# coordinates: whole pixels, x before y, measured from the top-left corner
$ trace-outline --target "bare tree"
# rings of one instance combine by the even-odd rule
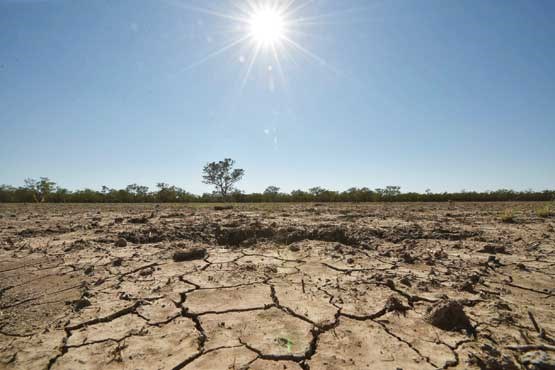
[[[224,199],[232,189],[235,183],[242,179],[244,175],[244,169],[233,169],[235,161],[229,158],[227,158],[222,161],[217,162],[213,162],[206,164],[203,170],[203,183],[213,185],[218,193],[219,192]]]

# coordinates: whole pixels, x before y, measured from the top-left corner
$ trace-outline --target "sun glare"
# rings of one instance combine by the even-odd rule
[[[283,16],[277,9],[267,8],[263,8],[257,10],[250,15],[249,27],[250,29],[250,37],[260,45],[265,46],[273,46],[285,37],[285,24]]]
[[[301,55],[323,66],[329,67],[325,60],[304,46],[301,41],[305,41],[310,34],[310,27],[328,21],[335,13],[321,14],[310,16],[304,15],[314,0],[233,0],[233,5],[229,10],[223,9],[191,7],[189,9],[220,18],[230,23],[229,30],[218,34],[226,34],[230,36],[227,42],[187,67],[186,70],[196,67],[208,61],[233,49],[239,50],[235,60],[244,65],[245,72],[242,80],[241,91],[249,80],[252,72],[257,70],[256,63],[262,61],[261,68],[268,77],[268,87],[273,91],[275,84],[274,76],[278,75],[283,87],[287,83],[283,63],[296,63],[295,55]]]

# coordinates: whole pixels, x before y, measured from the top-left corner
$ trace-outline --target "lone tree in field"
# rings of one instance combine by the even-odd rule
[[[26,189],[32,192],[35,202],[46,202],[47,198],[56,188],[56,183],[52,181],[46,177],[41,177],[38,181],[34,179],[29,178],[24,180],[25,184],[25,189]]]
[[[220,193],[224,199],[230,191],[232,191],[235,183],[242,179],[244,175],[244,169],[233,169],[235,161],[229,158],[227,158],[222,161],[217,162],[213,162],[206,164],[203,170],[203,183],[213,185],[215,186],[217,192]]]

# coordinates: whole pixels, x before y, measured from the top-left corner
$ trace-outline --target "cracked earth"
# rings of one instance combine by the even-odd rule
[[[555,369],[555,219],[535,216],[536,204],[448,203],[443,204],[293,205],[246,205],[228,209],[180,205],[0,205],[0,369],[203,369],[299,370],[366,369]],[[509,206],[517,210],[515,223],[502,223],[498,214]]]

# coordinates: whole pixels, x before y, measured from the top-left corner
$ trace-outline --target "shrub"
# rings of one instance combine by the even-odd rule
[[[513,209],[507,209],[503,211],[500,216],[500,220],[504,223],[512,223],[515,221],[515,217]]]
[[[553,215],[553,212],[550,206],[548,205],[544,205],[546,206],[536,209],[536,215],[543,218],[547,218]]]

